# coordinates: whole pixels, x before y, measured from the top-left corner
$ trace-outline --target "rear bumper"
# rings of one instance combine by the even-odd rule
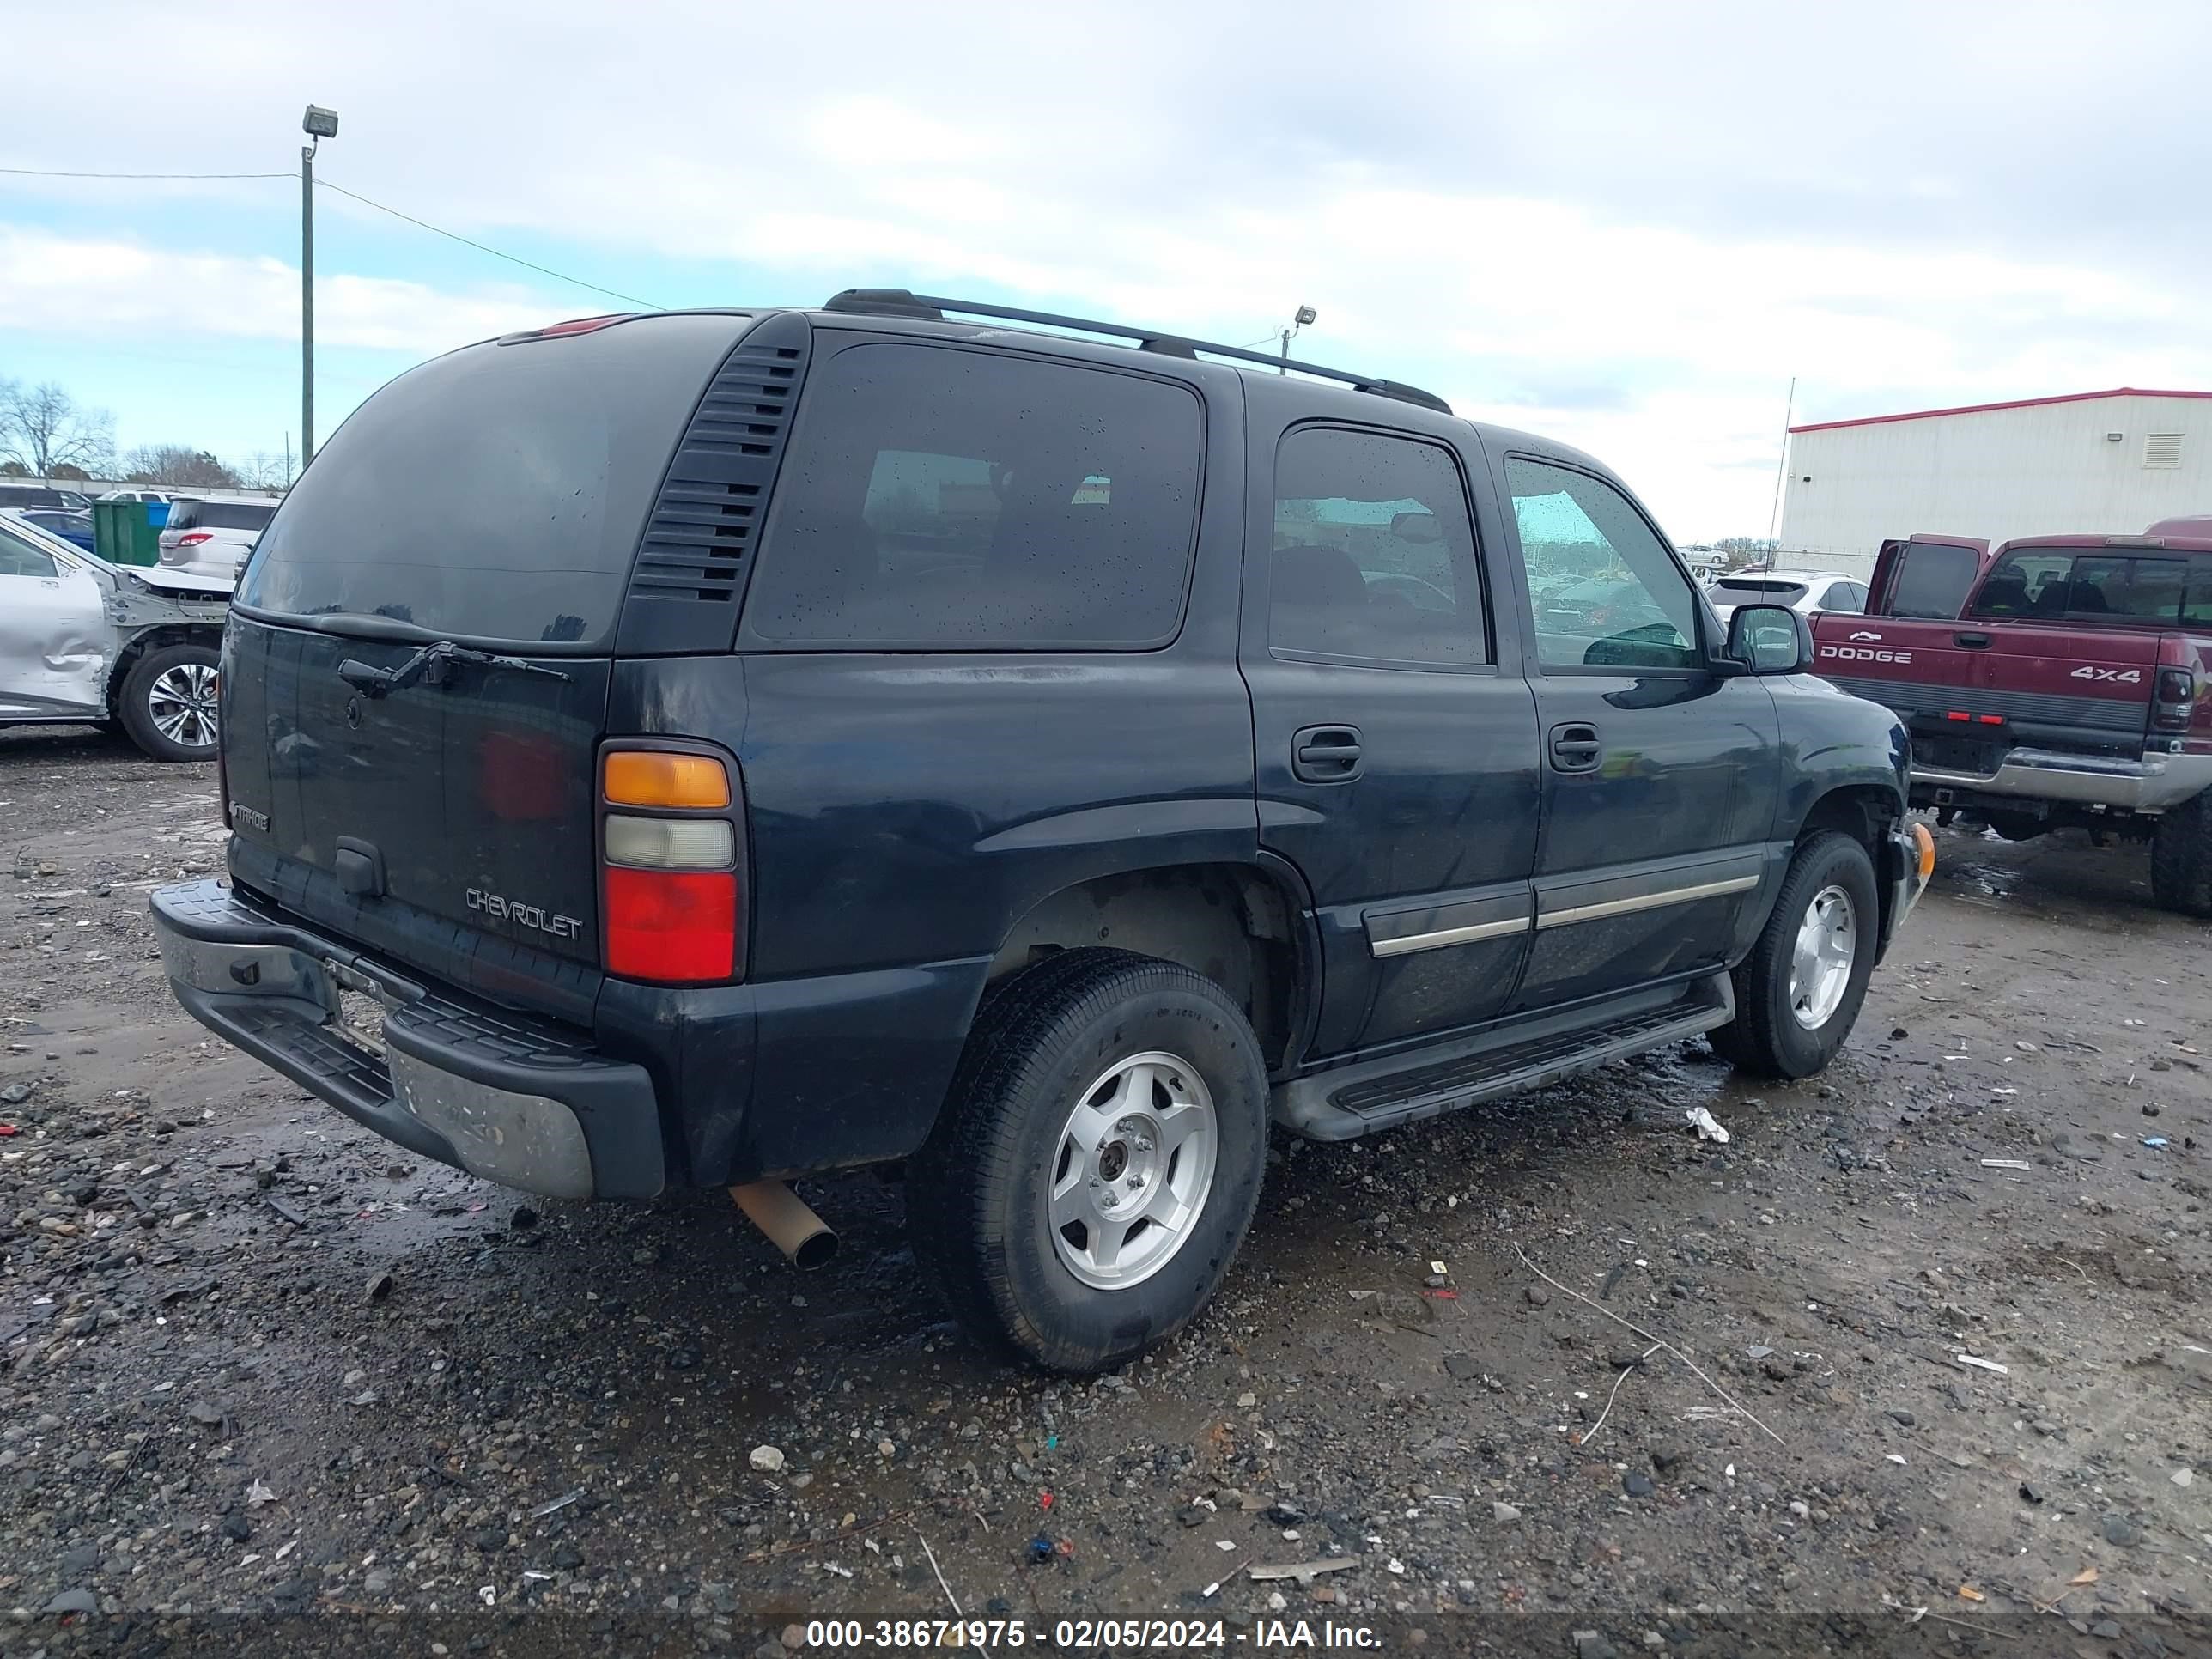
[[[2162,811],[2212,787],[2212,755],[2148,755],[2140,759],[2074,754],[2021,747],[2010,750],[1995,772],[1982,775],[1916,765],[1911,775],[1916,804],[1949,805],[1947,794],[1998,795],[2152,813]]]
[[[204,1025],[382,1136],[421,1155],[523,1191],[567,1198],[641,1198],[656,1195],[666,1182],[666,1164],[653,1083],[643,1067],[598,1053],[586,1032],[429,986],[269,912],[216,881],[204,880],[156,890],[150,901],[167,975],[179,1003]],[[349,1033],[340,1018],[342,989],[372,996],[383,1008],[383,1054]]]

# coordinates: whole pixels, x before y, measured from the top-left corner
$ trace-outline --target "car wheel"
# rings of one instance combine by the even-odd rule
[[[137,746],[151,757],[166,762],[210,761],[216,758],[218,736],[217,713],[218,655],[215,648],[196,644],[179,644],[149,651],[135,663],[123,681],[117,713],[125,730]]]
[[[1203,1307],[1218,1285],[1251,1219],[1264,1170],[1269,1114],[1265,1062],[1246,1017],[1218,985],[1177,964],[1114,950],[1065,951],[994,988],[977,1017],[935,1133],[908,1169],[907,1209],[917,1258],[937,1276],[955,1313],[976,1336],[1054,1370],[1086,1374],[1119,1365],[1176,1334]]]
[[[1880,927],[1879,897],[1873,864],[1863,845],[1840,832],[1821,832],[1804,842],[1795,853],[1772,911],[1753,950],[1732,975],[1737,1010],[1734,1021],[1710,1034],[1714,1050],[1743,1069],[1777,1080],[1804,1078],[1825,1069],[1856,1021],[1874,965]]]
[[[2161,814],[2153,830],[2151,871],[2154,899],[2161,908],[2194,917],[2212,917],[2212,795],[2201,794]]]

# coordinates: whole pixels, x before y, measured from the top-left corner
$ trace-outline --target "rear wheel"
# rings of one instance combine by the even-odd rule
[[[187,643],[161,647],[143,654],[123,679],[116,714],[132,741],[149,756],[165,762],[208,761],[216,758],[218,735],[217,717],[218,653],[210,647]]]
[[[2160,815],[2153,831],[2151,870],[2154,899],[2161,908],[2196,917],[2212,917],[2212,794],[2201,794]]]
[[[1181,1330],[1214,1293],[1250,1221],[1264,1168],[1267,1126],[1266,1065],[1244,1015],[1218,985],[1179,965],[1115,950],[1063,951],[994,989],[978,1016],[935,1133],[909,1165],[906,1202],[917,1257],[938,1276],[953,1310],[975,1334],[1052,1370],[1089,1373],[1121,1364]]]
[[[1803,1078],[1826,1068],[1857,1019],[1872,969],[1881,921],[1874,866],[1864,847],[1848,836],[1829,830],[1811,836],[1796,849],[1771,916],[1749,956],[1732,975],[1737,1008],[1735,1019],[1710,1035],[1715,1050],[1742,1069],[1779,1080]]]

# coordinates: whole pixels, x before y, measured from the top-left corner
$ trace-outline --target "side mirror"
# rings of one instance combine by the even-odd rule
[[[1809,626],[1802,615],[1787,607],[1764,604],[1739,606],[1729,617],[1726,645],[1726,656],[1753,674],[1784,674],[1804,672],[1814,659]]]

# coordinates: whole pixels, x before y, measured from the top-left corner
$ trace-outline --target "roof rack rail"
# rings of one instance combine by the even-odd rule
[[[1332,380],[1360,391],[1397,399],[1449,416],[1454,411],[1443,399],[1419,387],[1224,344],[1108,322],[945,297],[915,295],[903,289],[851,289],[833,295],[822,308],[832,312],[943,320],[947,313],[977,316],[1039,325],[1136,342],[1141,350],[1191,359],[1200,353]]]

